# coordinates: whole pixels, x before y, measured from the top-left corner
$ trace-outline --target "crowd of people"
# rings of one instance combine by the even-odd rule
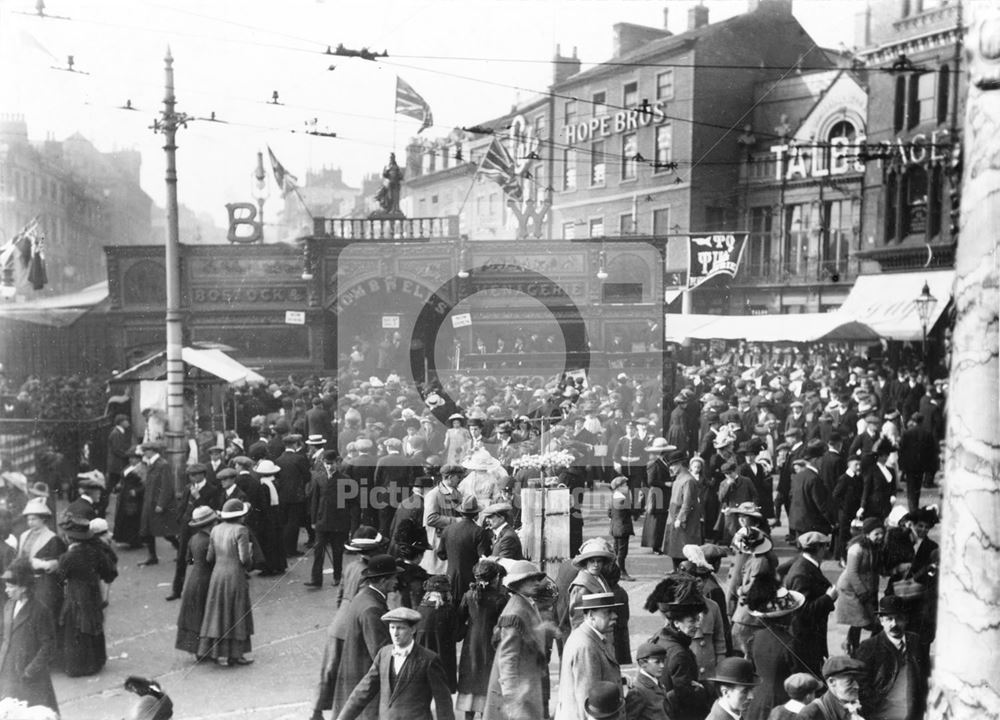
[[[119,548],[146,548],[145,565],[156,564],[159,537],[178,549],[169,600],[179,600],[176,645],[199,661],[241,666],[253,662],[249,578],[286,573],[289,559],[312,553],[308,591],[321,587],[329,561],[338,600],[320,670],[313,718],[431,717],[502,718],[727,718],[916,718],[922,708],[933,646],[938,549],[927,534],[939,519],[935,508],[920,508],[920,489],[937,481],[947,385],[910,368],[895,368],[846,352],[813,351],[771,361],[736,352],[684,368],[663,412],[660,380],[619,373],[600,384],[579,373],[551,379],[451,375],[441,387],[421,388],[395,374],[365,376],[347,364],[337,378],[279,381],[234,396],[243,424],[193,450],[183,493],[176,493],[161,442],[136,442],[128,417],[118,416],[108,439],[106,476],[88,468],[80,473],[78,496],[55,529],[35,499],[16,553],[5,565],[10,598],[22,587],[53,637],[36,668],[57,660],[68,674],[93,674],[103,665],[102,587],[114,579],[115,557],[107,536],[108,495],[117,497],[110,529]],[[525,558],[521,489],[566,486],[572,499],[567,561],[546,573]],[[643,607],[665,621],[660,632],[633,649],[629,635],[629,553],[637,544],[662,558],[662,575]],[[584,499],[601,498],[607,517],[584,536]],[[29,693],[10,681],[0,656],[0,694],[18,698]],[[831,622],[848,629],[844,648],[828,649]],[[774,546],[783,541],[796,547],[795,560],[779,564]],[[554,650],[560,658],[559,685],[550,689],[548,667]],[[528,458],[561,457],[543,473]],[[636,674],[623,680],[621,668],[635,659]]]

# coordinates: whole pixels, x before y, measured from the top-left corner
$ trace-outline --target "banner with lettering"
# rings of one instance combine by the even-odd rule
[[[689,236],[689,265],[687,289],[694,289],[711,278],[723,274],[735,277],[746,245],[747,233],[715,233],[711,234]]]

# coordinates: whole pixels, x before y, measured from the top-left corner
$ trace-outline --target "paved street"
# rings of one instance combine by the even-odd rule
[[[160,565],[141,569],[136,563],[145,557],[145,550],[120,552],[118,580],[113,584],[106,626],[109,662],[99,675],[87,678],[68,678],[58,673],[53,679],[64,720],[100,720],[122,717],[135,697],[121,688],[124,679],[129,673],[158,679],[174,701],[175,717],[184,720],[220,720],[224,718],[249,718],[253,720],[308,718],[322,652],[324,634],[335,609],[335,592],[330,585],[319,591],[309,590],[301,584],[308,579],[310,557],[296,559],[287,575],[277,579],[252,577],[251,584],[255,626],[254,644],[255,664],[247,667],[221,668],[213,664],[195,664],[190,656],[174,649],[178,603],[165,601],[173,571],[173,550],[160,540]],[[623,584],[630,594],[632,619],[629,625],[633,649],[659,629],[663,621],[640,607],[651,589],[670,565],[670,561],[638,547],[638,538],[633,538],[628,570],[637,582]],[[598,510],[590,508],[585,517],[585,537],[598,536],[607,530],[607,517]],[[780,527],[774,533],[779,560],[792,556],[793,548],[782,541],[786,529]],[[834,625],[830,648],[836,652],[846,632]],[[835,580],[840,568],[830,560],[823,565],[828,578]],[[937,491],[924,491],[923,504],[937,501]],[[723,562],[722,578],[727,572],[728,562]],[[557,661],[554,657],[552,668],[557,673]]]

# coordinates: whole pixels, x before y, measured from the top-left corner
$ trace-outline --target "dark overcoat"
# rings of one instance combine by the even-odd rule
[[[452,601],[457,605],[473,578],[473,569],[480,556],[489,554],[490,548],[489,533],[470,518],[465,518],[459,522],[446,526],[441,536],[441,544],[438,550],[438,557],[448,561],[446,574],[451,582]]]
[[[17,616],[13,617],[14,603],[8,602],[2,612],[3,623],[0,638],[0,697],[11,697],[26,702],[28,706],[40,705],[59,711],[48,664],[53,660],[56,647],[55,627],[52,616],[44,605],[29,597]]]
[[[162,537],[179,535],[180,526],[177,521],[177,498],[169,464],[163,457],[159,457],[148,467],[143,503],[142,518],[140,524],[140,536]],[[162,512],[155,512],[156,507],[160,507]]]
[[[352,692],[365,676],[379,650],[391,642],[387,626],[380,618],[389,610],[385,598],[376,589],[366,586],[359,590],[345,610],[343,643],[340,650],[333,690],[333,716],[338,718],[339,712],[345,707]],[[376,720],[380,717],[377,706],[370,706],[355,716],[368,720]]]
[[[784,579],[785,587],[803,594],[805,598],[805,605],[793,614],[791,626],[796,651],[814,675],[821,676],[822,663],[829,655],[827,637],[829,615],[834,611],[834,600],[826,594],[831,585],[821,570],[811,561],[800,555],[794,561]]]

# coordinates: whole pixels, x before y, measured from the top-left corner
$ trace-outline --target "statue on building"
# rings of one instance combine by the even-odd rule
[[[403,170],[398,166],[394,153],[390,153],[389,160],[382,172],[382,185],[374,197],[381,207],[380,216],[403,217],[399,206],[401,194],[401,185],[404,175]]]

